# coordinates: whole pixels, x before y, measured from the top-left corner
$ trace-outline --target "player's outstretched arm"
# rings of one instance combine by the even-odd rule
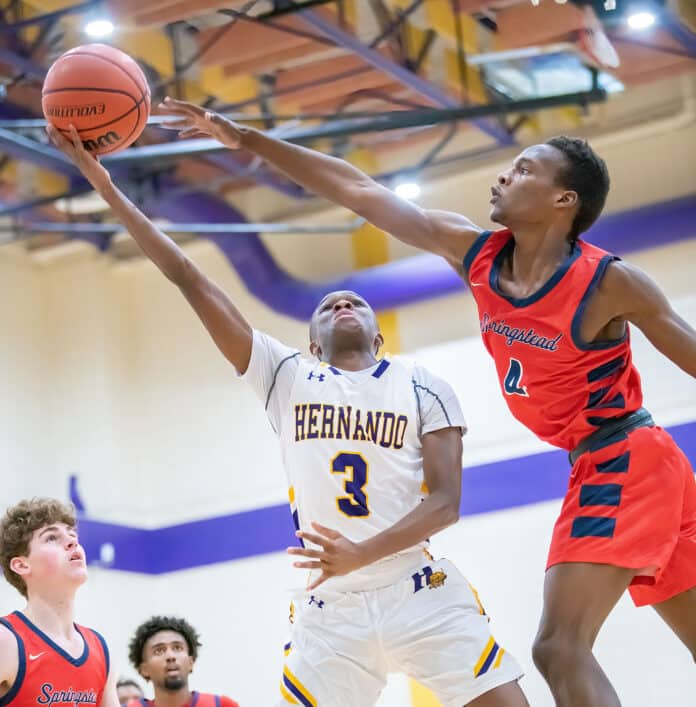
[[[674,363],[692,376],[696,378],[696,330],[673,310],[665,295],[651,278],[638,268],[623,261],[614,261],[608,268],[600,287],[605,299],[615,311],[614,317],[624,319],[636,325],[656,348]]]
[[[461,490],[461,469],[462,447],[461,430],[457,427],[449,427],[425,434],[422,438],[424,479],[429,491],[428,496],[413,510],[392,526],[363,542],[354,543],[336,531],[312,522],[315,532],[298,531],[297,536],[323,548],[319,550],[295,547],[288,548],[288,553],[306,559],[294,563],[295,567],[321,571],[321,575],[306,589],[311,590],[317,587],[330,577],[344,575],[424,541],[458,521]]]
[[[459,270],[466,253],[482,230],[464,216],[452,212],[422,209],[417,205],[401,198],[346,161],[323,153],[275,138],[253,128],[239,125],[220,115],[190,103],[167,98],[160,106],[161,111],[179,119],[163,126],[179,131],[181,137],[212,137],[231,149],[246,149],[263,158],[295,182],[310,191],[351,210],[403,242],[444,257]]]
[[[212,337],[219,349],[241,374],[245,372],[250,359],[252,343],[252,328],[223,290],[201,272],[194,262],[189,259],[177,244],[158,228],[112,183],[109,173],[93,156],[84,149],[77,133],[73,127],[70,141],[49,124],[47,130],[53,143],[71,159],[94,188],[109,205],[116,217],[125,227],[147,256],[169,280],[178,286],[197,314]]]

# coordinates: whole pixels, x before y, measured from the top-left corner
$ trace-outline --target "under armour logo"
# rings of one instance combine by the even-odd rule
[[[316,375],[312,372],[310,372],[308,376],[307,380],[318,379],[319,382],[323,382],[326,378],[325,374],[321,373],[317,375]]]
[[[316,604],[319,609],[323,609],[325,602],[321,600],[316,599],[314,595],[311,595],[308,605]]]

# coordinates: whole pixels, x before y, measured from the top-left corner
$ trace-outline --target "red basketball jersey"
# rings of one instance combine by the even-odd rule
[[[0,619],[0,622],[14,634],[18,645],[19,668],[14,684],[6,695],[0,698],[0,706],[9,705],[13,707],[88,707],[100,704],[109,672],[109,654],[105,641],[98,633],[87,628],[74,625],[84,639],[84,648],[80,657],[72,657],[46,635],[19,611]]]
[[[237,702],[228,697],[224,696],[207,693],[201,693],[193,691],[189,702],[181,707],[239,707]],[[152,700],[144,699],[138,700],[130,700],[126,707],[157,707],[156,702]]]
[[[639,375],[632,363],[628,325],[624,336],[617,340],[586,343],[580,339],[580,324],[588,299],[599,283],[609,263],[617,257],[581,240],[551,278],[538,292],[524,299],[517,299],[502,293],[498,283],[500,268],[515,247],[510,230],[482,233],[465,258],[464,265],[478,309],[483,342],[494,359],[502,392],[513,415],[540,438],[558,447],[571,450],[584,438],[596,431],[603,420],[638,410],[643,402]]]

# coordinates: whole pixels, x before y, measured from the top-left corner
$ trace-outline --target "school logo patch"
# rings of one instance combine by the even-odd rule
[[[446,573],[440,570],[435,572],[431,575],[428,583],[429,589],[435,589],[444,586],[445,581],[447,577]]]

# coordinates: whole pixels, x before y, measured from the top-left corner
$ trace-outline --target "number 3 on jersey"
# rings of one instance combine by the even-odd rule
[[[516,359],[511,358],[509,362],[509,367],[504,380],[504,390],[507,395],[518,395],[526,397],[529,397],[526,386],[522,385],[523,370],[521,362]]]
[[[336,501],[339,510],[349,517],[365,517],[370,514],[367,494],[364,489],[368,479],[368,463],[360,453],[341,452],[331,462],[331,473],[337,473],[346,474],[344,486],[347,495],[337,497]]]

